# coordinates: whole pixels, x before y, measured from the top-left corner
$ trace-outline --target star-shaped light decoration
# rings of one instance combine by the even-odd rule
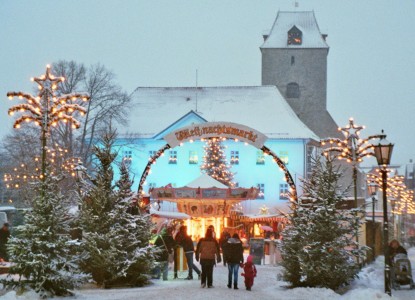
[[[80,122],[73,117],[73,112],[79,112],[82,116],[87,112],[81,105],[71,102],[78,99],[85,101],[89,101],[89,95],[85,93],[74,93],[58,96],[54,93],[58,88],[59,83],[64,81],[64,77],[56,77],[51,73],[49,64],[47,65],[45,74],[38,77],[30,79],[37,83],[39,91],[38,95],[35,97],[30,94],[21,92],[12,92],[6,93],[10,100],[17,96],[20,99],[25,99],[27,103],[22,103],[11,107],[8,111],[9,115],[16,113],[22,114],[14,121],[14,128],[20,128],[22,123],[33,123],[41,127],[42,172],[40,178],[45,179],[47,148],[47,137],[51,126],[57,126],[59,122],[68,123],[75,129],[80,127]]]
[[[322,146],[329,144],[330,146],[324,149],[322,154],[326,156],[326,157],[330,154],[337,153],[337,156],[335,155],[338,159],[346,159],[346,161],[353,164],[354,166],[362,162],[363,158],[369,156],[374,156],[373,145],[368,143],[369,139],[379,138],[381,135],[370,136],[365,139],[360,139],[360,131],[366,127],[355,124],[353,118],[350,118],[347,126],[338,128],[338,130],[343,132],[346,138],[343,140],[336,138],[330,138],[321,140],[320,142]]]
[[[47,132],[51,126],[57,126],[58,122],[70,123],[74,129],[80,127],[80,122],[71,115],[77,110],[83,116],[87,110],[78,104],[66,103],[70,100],[82,99],[84,101],[89,101],[89,96],[85,93],[75,93],[64,95],[58,97],[54,94],[58,87],[58,84],[64,81],[64,77],[55,77],[51,73],[49,64],[46,69],[46,73],[40,77],[32,78],[38,85],[39,92],[37,97],[21,92],[12,92],[6,93],[10,100],[17,96],[20,99],[25,99],[27,103],[18,104],[10,108],[8,112],[11,117],[15,113],[23,113],[14,123],[14,128],[20,128],[22,122],[33,122]]]

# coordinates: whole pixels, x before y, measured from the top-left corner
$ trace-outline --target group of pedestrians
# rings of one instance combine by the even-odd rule
[[[172,254],[177,247],[182,247],[186,257],[188,269],[188,273],[187,280],[193,280],[193,271],[195,271],[201,281],[201,287],[213,288],[213,273],[214,267],[222,261],[220,250],[222,248],[223,262],[228,269],[228,280],[227,287],[230,288],[238,289],[238,273],[240,268],[244,269],[242,275],[245,279],[245,284],[246,290],[250,291],[257,273],[251,254],[248,256],[245,264],[244,260],[242,242],[236,232],[232,237],[226,233],[221,236],[220,242],[217,241],[215,232],[213,226],[209,226],[205,234],[205,237],[200,239],[194,251],[194,243],[191,238],[187,233],[187,227],[182,225],[174,238],[169,230],[163,229],[156,239],[155,246],[159,247],[160,251],[158,258],[160,267],[156,273],[156,278],[160,278],[161,270],[163,274],[163,280],[167,280],[168,270],[168,259],[169,253]],[[194,264],[193,257],[201,264],[201,270]],[[174,272],[174,278],[177,278],[177,267],[175,263]]]

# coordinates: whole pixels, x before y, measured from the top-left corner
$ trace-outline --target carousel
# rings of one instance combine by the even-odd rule
[[[218,236],[227,227],[230,220],[231,208],[242,201],[247,200],[256,199],[258,195],[258,189],[253,187],[249,188],[230,188],[216,180],[206,174],[202,174],[201,176],[183,187],[175,188],[170,185],[163,187],[155,188],[150,191],[151,200],[156,202],[167,201],[176,203],[178,212],[191,216],[191,218],[185,220],[188,230],[188,234],[197,240],[203,236],[208,226],[213,225]]]

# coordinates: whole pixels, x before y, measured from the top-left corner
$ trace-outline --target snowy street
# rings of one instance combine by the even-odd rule
[[[214,270],[213,284],[214,288],[209,289],[200,287],[200,282],[196,279],[190,281],[182,279],[173,280],[173,272],[169,272],[169,281],[154,280],[152,285],[142,288],[103,289],[99,289],[91,285],[84,286],[81,290],[76,290],[75,297],[57,297],[53,299],[103,300],[156,299],[189,299],[193,300],[202,299],[255,299],[259,300],[266,299],[302,300],[319,299],[363,300],[378,299],[391,299],[409,300],[415,298],[415,290],[409,290],[407,286],[398,291],[392,290],[392,298],[384,293],[383,256],[379,256],[375,263],[367,266],[359,273],[360,278],[355,280],[342,296],[328,289],[306,288],[287,289],[287,283],[277,279],[282,267],[267,265],[257,265],[258,274],[251,292],[245,290],[243,277],[239,276],[239,290],[227,289],[227,268],[221,263]],[[1,300],[28,299],[39,299],[33,291],[17,298],[15,291],[4,294],[0,290]],[[415,248],[411,248],[408,252],[413,268],[415,262]],[[187,271],[182,273],[178,276],[182,278],[187,277]],[[412,270],[413,276],[415,276],[414,270]]]

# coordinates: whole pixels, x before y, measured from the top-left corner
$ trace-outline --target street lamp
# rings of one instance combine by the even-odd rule
[[[338,138],[329,138],[321,140],[320,143],[323,146],[328,145],[321,154],[327,157],[331,155],[340,160],[344,159],[349,163],[351,163],[353,172],[354,200],[354,207],[356,210],[356,218],[360,218],[358,215],[357,183],[357,168],[361,161],[362,162],[364,157],[373,156],[373,145],[368,143],[369,139],[380,138],[380,135],[370,136],[366,139],[360,138],[360,131],[364,129],[364,126],[356,125],[353,118],[349,118],[349,124],[344,127],[337,128],[342,132],[346,138],[342,140]],[[357,247],[359,250],[359,228],[356,231],[356,241]],[[360,267],[360,256],[358,253],[357,259],[357,263]]]
[[[383,225],[383,241],[385,260],[384,272],[385,286],[385,293],[391,296],[391,284],[389,259],[388,242],[388,228],[387,201],[387,167],[390,163],[393,147],[394,145],[386,140],[386,135],[384,135],[382,129],[382,135],[379,140],[379,143],[373,145],[374,155],[376,157],[378,165],[379,165],[382,177],[383,215],[384,222]]]
[[[64,77],[56,77],[51,73],[49,64],[47,65],[46,74],[31,79],[38,84],[39,93],[36,97],[30,94],[21,92],[8,92],[7,95],[10,100],[17,96],[20,99],[25,99],[27,103],[18,104],[10,108],[8,112],[10,116],[18,112],[22,115],[14,121],[14,127],[16,129],[20,128],[22,123],[27,123],[32,122],[36,125],[40,126],[41,130],[41,179],[45,181],[46,167],[47,145],[47,140],[49,133],[50,126],[57,126],[59,122],[70,123],[74,129],[80,128],[80,122],[72,116],[75,111],[79,112],[83,116],[86,112],[85,108],[77,104],[71,104],[70,101],[78,99],[85,101],[89,101],[89,95],[85,93],[75,93],[58,96],[55,94],[59,84],[64,81]]]
[[[370,181],[367,186],[368,191],[372,198],[372,250],[373,260],[374,260],[376,256],[375,249],[376,245],[375,241],[376,237],[375,215],[375,209],[376,197],[378,186],[375,182],[371,181]]]

